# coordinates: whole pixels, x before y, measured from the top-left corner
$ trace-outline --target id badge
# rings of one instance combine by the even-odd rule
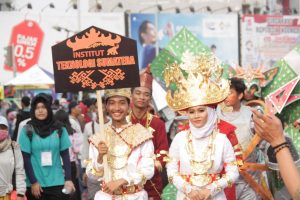
[[[52,152],[41,152],[41,165],[44,166],[52,166]]]

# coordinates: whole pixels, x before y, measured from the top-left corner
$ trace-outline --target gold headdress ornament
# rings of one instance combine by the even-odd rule
[[[179,111],[193,106],[215,104],[225,99],[229,93],[229,82],[226,80],[221,78],[223,73],[223,67],[219,61],[210,50],[207,46],[202,43],[198,38],[185,28],[182,28],[172,39],[167,45],[151,63],[151,73],[158,79],[165,81],[167,88],[167,94],[166,99],[169,107],[175,111]]]
[[[130,99],[131,97],[131,92],[130,88],[121,88],[117,89],[109,89],[105,90],[105,97],[106,99],[114,96],[120,96],[125,97]]]
[[[179,111],[193,106],[214,104],[218,103],[222,101],[228,96],[230,87],[228,81],[222,78],[223,69],[217,58],[213,54],[209,52],[202,52],[196,55],[186,50],[182,55],[181,62],[180,64],[175,63],[167,64],[164,73],[164,77],[166,84],[168,88],[167,95],[166,99],[169,106],[175,111]],[[170,84],[175,84],[176,88],[174,92],[170,88]]]

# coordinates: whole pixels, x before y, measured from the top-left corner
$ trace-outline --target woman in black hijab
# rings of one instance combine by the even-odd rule
[[[29,200],[43,199],[48,200],[68,199],[70,197],[61,191],[67,191],[71,192],[75,190],[71,178],[71,169],[69,151],[68,149],[71,145],[68,134],[62,123],[53,119],[53,113],[51,107],[52,101],[52,97],[43,93],[41,93],[33,98],[30,111],[31,119],[23,129],[22,129],[19,142],[21,147],[27,179],[26,178],[27,188],[26,195]],[[63,164],[60,162],[62,157]]]

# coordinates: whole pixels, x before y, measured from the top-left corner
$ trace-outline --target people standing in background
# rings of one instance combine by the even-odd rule
[[[10,200],[10,194],[13,190],[13,176],[15,176],[16,189],[17,195],[17,200],[23,200],[25,193],[26,189],[25,176],[25,172],[23,164],[23,160],[20,148],[15,142],[11,140],[8,131],[8,123],[6,118],[0,115],[0,200]]]
[[[27,96],[23,96],[21,100],[21,109],[17,114],[16,118],[16,122],[14,132],[12,139],[12,140],[17,141],[19,129],[19,124],[24,120],[30,118],[30,98]]]
[[[70,192],[75,191],[74,185],[71,180],[71,168],[69,152],[69,148],[71,145],[67,131],[63,126],[63,124],[53,119],[53,113],[51,107],[52,101],[52,97],[44,93],[40,93],[33,98],[31,104],[31,111],[30,109],[31,120],[22,128],[19,141],[23,157],[26,174],[26,182],[27,186],[26,195],[29,200],[36,200],[40,199],[55,200],[61,199],[62,200],[69,199],[69,196],[62,193],[63,187]]]
[[[83,134],[83,138],[82,155],[82,159],[84,160],[88,160],[90,159],[89,152],[89,137],[100,132],[100,130],[98,112],[96,112],[96,120],[94,121],[88,122],[85,126]],[[100,181],[91,179],[87,177],[86,173],[84,173],[84,177],[83,179],[87,186],[87,199],[89,200],[93,200],[96,193],[100,188]],[[105,127],[111,124],[111,120],[108,115],[106,111],[105,104],[105,99],[106,98],[102,97],[102,106],[104,125]],[[95,102],[95,110],[98,111],[97,102]]]
[[[69,120],[73,129],[78,133],[82,133],[82,131],[80,123],[78,118],[81,114],[81,110],[79,104],[75,101],[73,101],[69,103],[68,108],[69,116]]]
[[[28,119],[26,119],[20,122],[18,131],[17,135],[16,142],[19,143],[20,134],[22,129],[27,123],[27,122],[31,120],[29,117]]]
[[[81,135],[83,138],[82,130],[81,119],[79,118],[83,118],[80,105],[75,101],[73,101],[68,104],[69,119],[72,129],[76,132],[74,133]],[[84,185],[81,178],[83,173],[83,171],[82,166],[84,165],[83,161],[81,157],[81,150],[78,154],[78,166],[77,166],[79,170],[79,178],[80,192],[84,194],[82,195],[85,196],[86,195]]]
[[[16,117],[17,113],[15,109],[11,108],[7,109],[6,113],[6,117],[8,121],[8,125],[9,125],[8,129],[11,139],[13,136],[16,122]]]
[[[253,131],[252,118],[252,112],[250,107],[243,105],[242,102],[244,96],[244,92],[246,89],[246,85],[242,79],[234,78],[230,78],[230,92],[227,98],[224,100],[225,108],[222,109],[220,104],[217,109],[218,117],[223,120],[235,126],[236,128],[235,132],[242,151],[245,151],[250,143],[254,135]],[[240,176],[235,185],[236,187],[236,199],[242,200],[243,199],[260,199],[256,193],[246,180]],[[258,159],[257,153],[258,149],[255,149],[251,154],[244,162],[257,163]],[[259,173],[256,171],[250,171],[252,176],[257,182],[259,179]],[[226,108],[230,108],[230,111],[226,110]]]
[[[164,122],[156,116],[149,112],[150,103],[152,98],[152,84],[153,78],[150,71],[150,69],[148,66],[140,76],[140,87],[136,87],[132,89],[132,108],[129,117],[131,123],[135,124],[139,123],[152,132],[153,136],[152,141],[154,145],[154,153],[159,155],[161,151],[168,151],[169,148],[167,136]],[[149,199],[157,200],[161,199],[160,195],[161,195],[163,188],[162,173],[165,165],[162,156],[155,161],[155,173],[151,180],[148,180],[144,187],[148,194]]]
[[[72,181],[75,186],[76,191],[72,194],[70,199],[73,200],[80,200],[81,198],[79,184],[79,170],[77,166],[78,164],[78,154],[80,151],[82,145],[83,139],[83,137],[81,133],[76,133],[74,129],[72,128],[69,120],[69,116],[67,112],[63,110],[59,110],[54,114],[54,119],[64,124],[64,128],[65,127],[67,131],[72,145],[69,149],[70,158],[71,164],[71,173]]]
[[[92,121],[95,120],[95,113],[97,112],[96,107],[96,102],[97,102],[96,98],[89,98],[84,101],[86,102],[84,102],[87,107],[87,111],[84,115],[84,122],[87,123]]]
[[[58,99],[55,99],[51,107],[54,114],[59,110],[62,109],[62,105],[61,107],[60,103]]]

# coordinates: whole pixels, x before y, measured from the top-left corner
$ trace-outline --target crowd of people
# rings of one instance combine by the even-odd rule
[[[202,71],[193,72],[193,83],[182,81],[183,74],[175,64],[164,73],[178,73],[178,79],[171,77],[166,83],[176,82],[177,90],[166,94],[169,107],[177,113],[186,117],[186,123],[171,140],[163,119],[153,112],[151,105],[153,76],[148,68],[140,75],[141,87],[105,90],[105,94],[102,98],[104,128],[100,126],[97,100],[92,98],[81,101],[70,101],[67,106],[61,106],[48,94],[40,93],[33,98],[23,97],[21,101],[22,107],[17,113],[14,120],[10,120],[9,112],[1,110],[4,115],[0,117],[0,200],[12,199],[13,194],[17,200],[25,199],[34,200],[61,200],[65,199],[80,200],[108,200],[117,199],[140,200],[144,199],[157,200],[162,199],[164,186],[168,185],[165,180],[166,172],[170,184],[175,185],[176,191],[173,198],[181,200],[234,199],[263,199],[239,171],[244,162],[258,163],[258,145],[246,159],[242,154],[249,146],[253,137],[257,134],[271,145],[279,166],[280,172],[289,192],[294,199],[300,199],[300,177],[289,150],[290,145],[285,139],[281,122],[276,116],[262,113],[244,104],[244,95],[247,90],[244,81],[235,77],[225,81],[221,76],[213,80],[209,79],[210,74]],[[262,177],[254,170],[251,175],[256,182]]]
[[[242,104],[243,94],[245,87],[243,81],[233,78],[230,85],[230,92],[228,97],[217,100],[233,107],[232,111],[226,112],[218,105],[194,100],[189,106],[174,109],[185,113],[188,118],[188,128],[176,134],[169,149],[167,134],[164,123],[160,118],[149,112],[152,90],[146,82],[139,87],[130,89],[108,90],[103,98],[103,112],[106,140],[100,142],[98,146],[90,145],[89,138],[93,135],[97,136],[100,130],[97,109],[97,103],[95,99],[89,100],[90,104],[86,105],[86,117],[81,112],[81,104],[74,101],[70,102],[67,109],[58,109],[53,112],[52,103],[52,97],[46,94],[39,94],[32,99],[30,105],[28,97],[22,97],[22,108],[17,115],[13,135],[9,133],[9,123],[5,116],[0,116],[0,158],[0,164],[1,190],[0,195],[2,199],[8,199],[12,191],[16,191],[18,200],[25,196],[29,199],[110,199],[114,196],[127,196],[127,199],[160,199],[164,185],[162,171],[166,166],[169,179],[178,189],[177,199],[232,199],[261,199],[258,195],[243,178],[239,175],[238,166],[232,163],[240,159],[236,146],[240,150],[245,148],[256,132],[274,147],[282,176],[290,193],[299,199],[299,176],[285,140],[280,120],[274,116],[265,115]],[[223,125],[219,120],[227,121],[235,127],[235,139],[224,131],[220,134]],[[103,171],[103,155],[108,155],[110,174],[109,182],[104,182]],[[163,160],[163,156],[154,156],[168,151],[170,161],[166,164]],[[256,162],[255,150],[247,159]],[[234,184],[235,194],[226,192]],[[254,171],[253,176],[258,179]]]

